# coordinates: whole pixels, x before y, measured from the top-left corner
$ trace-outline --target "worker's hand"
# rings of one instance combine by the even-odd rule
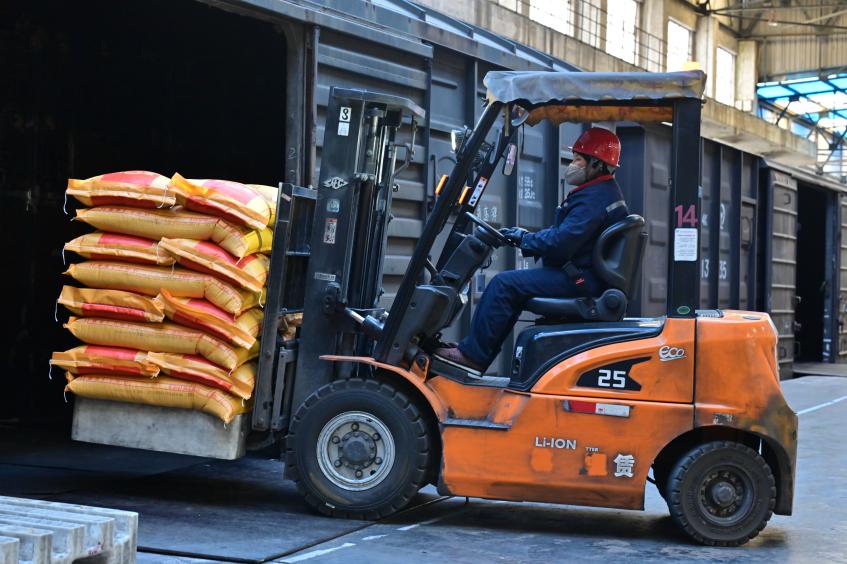
[[[501,228],[499,231],[510,243],[516,246],[520,246],[524,235],[529,232],[525,229],[518,227],[511,227],[507,228]]]

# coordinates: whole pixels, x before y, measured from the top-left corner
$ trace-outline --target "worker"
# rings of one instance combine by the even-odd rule
[[[518,226],[499,230],[511,243],[520,248],[523,256],[542,260],[543,267],[506,271],[497,274],[487,286],[472,319],[470,334],[456,345],[439,348],[434,351],[436,356],[453,364],[458,364],[482,373],[498,354],[505,339],[518,319],[528,299],[535,297],[563,298],[599,296],[606,288],[591,270],[594,243],[604,229],[626,217],[628,212],[622,193],[614,177],[620,161],[620,140],[614,133],[606,129],[594,127],[585,131],[572,147],[574,157],[566,172],[566,182],[573,187],[555,212],[554,225],[533,234]]]

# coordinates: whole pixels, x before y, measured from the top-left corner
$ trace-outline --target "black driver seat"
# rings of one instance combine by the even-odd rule
[[[563,298],[530,298],[523,309],[543,317],[543,323],[570,321],[619,321],[624,317],[627,307],[627,300],[632,291],[642,259],[648,235],[641,231],[645,223],[643,217],[632,213],[622,220],[606,228],[599,237],[593,249],[592,270],[609,288],[597,297]]]

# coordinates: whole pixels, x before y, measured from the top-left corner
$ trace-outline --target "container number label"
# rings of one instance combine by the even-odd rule
[[[351,119],[351,107],[344,106],[340,108],[339,115],[339,122],[345,122],[349,123]]]
[[[687,225],[691,227],[696,227],[697,223],[698,223],[695,204],[690,204],[686,210],[684,210],[683,205],[678,205],[674,207],[677,221],[677,227],[682,227]]]

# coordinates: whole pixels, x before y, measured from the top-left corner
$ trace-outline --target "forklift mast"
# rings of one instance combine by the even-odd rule
[[[390,211],[396,175],[411,162],[418,120],[424,117],[425,111],[407,99],[395,96],[334,87],[330,92],[309,248],[310,254],[308,267],[301,282],[306,289],[303,304],[303,319],[298,346],[296,372],[287,407],[298,406],[312,391],[334,379],[338,366],[319,358],[328,354],[355,355],[369,354],[374,342],[357,323],[364,316],[380,317],[383,312],[377,306],[383,291],[381,284],[388,225],[392,217]],[[400,146],[396,141],[398,129],[411,118],[411,142]],[[396,167],[398,148],[404,149],[404,163]]]

